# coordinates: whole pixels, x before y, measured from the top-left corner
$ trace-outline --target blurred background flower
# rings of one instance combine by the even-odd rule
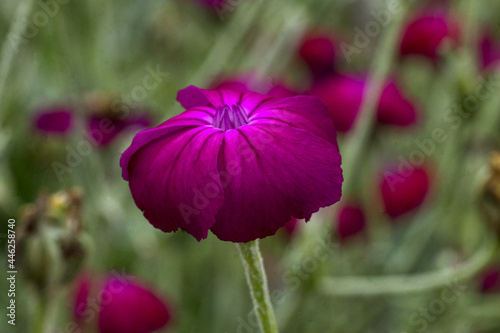
[[[34,128],[40,132],[47,135],[62,135],[66,134],[71,131],[73,124],[73,112],[70,108],[66,107],[58,107],[57,106],[50,108],[46,108],[38,111],[33,121],[34,123]]]
[[[75,291],[74,318],[79,328],[89,332],[112,333],[122,332],[127,333],[150,333],[163,328],[172,321],[172,311],[167,304],[148,287],[146,287],[134,277],[118,275],[114,272],[101,281],[87,273],[83,274],[77,281]]]
[[[270,1],[255,0],[225,1],[152,1],[114,0],[104,1],[0,1],[0,177],[1,259],[8,260],[8,219],[16,219],[16,269],[16,327],[0,321],[0,332],[74,332],[78,330],[72,286],[80,284],[80,298],[94,300],[90,308],[102,308],[98,295],[114,272],[130,277],[131,290],[107,305],[106,329],[170,332],[259,332],[236,249],[211,234],[201,244],[185,231],[167,235],[147,223],[120,174],[119,159],[138,131],[155,127],[185,110],[175,101],[178,91],[190,85],[208,89],[233,89],[239,92],[254,91],[281,99],[302,94],[320,97],[335,125],[344,174],[343,198],[335,205],[321,209],[307,223],[284,217],[280,234],[260,242],[280,332],[464,332],[497,333],[500,328],[498,280],[500,217],[498,150],[500,141],[499,18],[500,2],[471,0],[387,1],[352,0]],[[290,189],[298,176],[279,177],[280,191],[261,200],[267,204]],[[275,169],[271,166],[253,185],[263,191]],[[316,153],[310,145],[299,155],[294,144],[285,149],[289,158]],[[240,212],[242,218],[263,213],[258,205]],[[322,178],[310,168],[304,168],[299,177]],[[275,154],[269,159],[283,168],[293,169]],[[300,213],[301,203],[290,201],[286,209]],[[88,332],[98,332],[99,309],[96,315]],[[144,308],[128,303],[144,296]],[[8,280],[0,279],[1,291],[9,290]],[[1,296],[0,305],[5,310],[10,299]],[[180,194],[177,188],[168,187],[173,197]],[[309,200],[315,193],[298,193]],[[310,117],[296,121],[303,127]],[[88,282],[81,282],[83,270]],[[323,152],[322,160],[332,157]]]

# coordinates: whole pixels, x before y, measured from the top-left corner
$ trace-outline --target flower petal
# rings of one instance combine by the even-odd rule
[[[129,172],[128,170],[129,162],[133,155],[141,148],[148,143],[161,137],[176,134],[180,132],[186,131],[195,127],[210,125],[212,123],[215,110],[210,107],[198,107],[184,112],[166,121],[155,128],[145,130],[140,132],[134,137],[131,145],[122,155],[120,161],[120,165],[122,169],[122,176],[125,180],[129,180]]]
[[[246,110],[248,115],[252,115],[256,110],[262,108],[266,108],[269,103],[275,101],[275,98],[268,95],[252,92],[245,92],[241,97],[239,102],[244,109]]]
[[[263,123],[241,127],[236,130],[226,132],[223,145],[219,154],[218,166],[225,199],[224,205],[219,211],[216,217],[217,223],[210,229],[221,240],[237,242],[245,242],[272,235],[293,217],[309,219],[319,208],[331,205],[340,199],[342,179],[341,158],[336,146],[325,140],[306,131],[287,126],[267,125]]]
[[[223,137],[223,132],[210,126],[203,126],[193,128],[170,135],[162,136],[146,144],[132,155],[128,160],[129,183],[133,198],[138,207],[144,212],[144,216],[156,227],[166,232],[176,231],[179,227],[186,231],[199,240],[206,238],[209,228],[215,223],[215,215],[223,203],[223,193],[217,170],[217,156]],[[152,137],[157,133],[151,132]]]
[[[334,124],[329,115],[326,107],[319,98],[311,96],[297,96],[274,101],[260,108],[254,112],[250,119],[252,124],[260,124],[264,123],[271,124],[275,126],[289,126],[305,130],[320,137],[337,146],[336,133]]]
[[[188,109],[200,106],[213,106],[215,109],[226,104],[229,105],[237,104],[240,100],[242,94],[240,92],[231,90],[211,90],[203,89],[193,86],[188,86],[188,87],[178,92],[177,99],[181,104],[184,108]]]

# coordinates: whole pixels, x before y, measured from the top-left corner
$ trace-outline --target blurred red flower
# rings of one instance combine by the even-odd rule
[[[63,135],[67,134],[72,130],[73,124],[73,110],[66,106],[54,106],[41,109],[36,112],[33,119],[33,124],[36,130],[40,133],[47,135]]]
[[[336,219],[337,225],[336,227],[337,233],[341,241],[344,241],[354,236],[359,234],[365,230],[366,225],[366,221],[364,212],[359,204],[352,203],[348,203],[340,208]]]
[[[365,90],[366,84],[366,79],[362,77],[350,75],[336,75],[315,84],[309,94],[319,97],[328,108],[330,116],[334,122],[336,129],[341,132],[348,132],[353,126],[360,108]],[[405,97],[394,80],[390,80],[385,86],[382,92],[377,109],[377,120],[379,124],[399,126],[409,126],[413,124],[417,121],[417,112],[413,103]]]
[[[400,48],[400,53],[402,56],[415,55],[424,57],[435,61],[438,57],[440,49],[445,41],[448,40],[454,45],[458,44],[460,40],[460,31],[458,22],[445,10],[440,8],[429,8],[423,10],[415,15],[406,26],[402,38]]]
[[[75,321],[80,328],[97,326],[100,333],[149,333],[165,327],[172,320],[171,310],[163,300],[150,288],[145,286],[140,282],[129,277],[108,276],[103,283],[97,279],[93,279],[89,274],[84,274],[77,280],[75,293],[74,316]]]
[[[380,183],[380,189],[385,211],[393,220],[419,207],[423,202],[429,192],[430,184],[430,179],[428,171],[425,168],[419,167],[402,172],[394,169],[389,169],[384,173]]]

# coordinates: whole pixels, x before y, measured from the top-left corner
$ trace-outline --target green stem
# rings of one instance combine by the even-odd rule
[[[25,1],[20,1],[8,32],[4,40],[0,57],[0,101],[3,101],[3,97],[5,85],[12,66],[11,65],[13,60],[19,49],[21,42],[26,42],[26,39],[23,34],[28,24],[28,18],[35,2],[34,0],[23,0]]]
[[[235,13],[231,17],[230,21],[224,30],[218,34],[217,38],[207,56],[196,72],[190,78],[188,84],[206,84],[208,79],[215,74],[222,68],[226,68],[231,56],[235,51],[239,44],[243,39],[248,31],[254,26],[255,18],[258,17],[264,4],[268,3],[264,1],[256,1],[249,4],[241,4],[240,7],[247,6],[249,7],[242,8],[238,7]]]
[[[33,321],[32,332],[37,333],[43,333],[44,331],[45,321],[47,309],[47,304],[44,300],[40,300],[38,306],[37,305],[35,316],[33,317]]]
[[[493,237],[488,236],[483,243],[482,247],[466,262],[455,267],[448,267],[435,271],[413,275],[396,275],[364,277],[357,276],[341,277],[329,277],[324,279],[322,283],[322,291],[326,294],[334,296],[362,296],[393,295],[413,293],[420,293],[427,291],[445,287],[449,284],[468,279],[476,274],[488,263],[495,251],[496,247],[496,242]]]
[[[56,291],[49,295],[44,294],[39,297],[38,307],[37,305],[35,316],[33,318],[33,326],[32,333],[49,333],[54,331],[54,325],[56,321],[58,313],[58,303],[60,299],[61,293]]]
[[[406,11],[408,6],[404,6],[403,10],[395,16],[383,35],[378,49],[375,55],[372,65],[372,70],[369,77],[365,95],[363,99],[357,119],[348,141],[344,144],[343,167],[345,175],[344,186],[344,193],[348,195],[354,191],[356,180],[359,176],[359,172],[358,168],[364,165],[363,159],[370,144],[375,123],[374,121],[376,108],[387,77],[394,59],[395,47],[397,43]]]
[[[270,299],[266,276],[262,258],[260,253],[258,240],[257,240],[246,243],[236,243],[242,260],[254,307],[262,333],[278,333],[277,326],[272,306]]]
[[[490,95],[488,100],[484,102],[477,117],[478,118],[475,123],[475,135],[480,137],[487,136],[488,139],[495,138],[497,134],[497,130],[500,119],[498,116],[498,111],[500,108],[500,86],[497,84],[500,83],[500,70],[497,70],[491,77],[488,86],[492,91],[491,95]]]
[[[303,8],[296,6],[290,6],[284,9],[282,7],[276,8],[276,4],[271,12],[276,14],[276,19],[271,22],[267,22],[265,27],[267,31],[276,33],[269,35],[263,35],[251,52],[249,68],[255,68],[255,73],[252,84],[262,81],[269,73],[276,74],[281,66],[286,66],[293,54],[291,51],[284,55],[282,51],[285,50],[296,49],[298,41],[297,38],[304,30],[306,25],[306,16]]]

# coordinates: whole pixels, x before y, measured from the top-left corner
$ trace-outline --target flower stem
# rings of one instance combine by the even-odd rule
[[[32,328],[32,332],[37,333],[43,333],[44,331],[45,322],[46,314],[46,302],[42,300],[40,300],[38,306],[37,305],[35,316],[33,316]]]
[[[266,1],[256,1],[250,4],[240,4],[237,6],[248,6],[248,8],[238,8],[235,13],[231,17],[226,27],[217,37],[215,42],[202,63],[193,75],[189,77],[189,84],[207,84],[208,80],[220,71],[220,69],[225,67],[237,48],[239,43],[242,41],[248,31],[254,26],[255,20],[262,12],[263,6],[268,4]]]
[[[32,333],[47,333],[54,332],[55,327],[57,320],[59,312],[59,303],[63,295],[65,295],[65,291],[57,290],[52,289],[51,291],[44,291],[39,294],[38,301],[37,305],[35,309],[35,313],[32,319]]]
[[[18,52],[21,42],[27,42],[23,34],[26,29],[28,22],[28,18],[35,2],[34,0],[23,0],[25,1],[20,1],[8,32],[4,39],[4,40],[0,57],[0,101],[2,101],[3,93],[6,82],[11,69],[11,65],[15,55]]]
[[[259,323],[262,333],[278,333],[277,326],[272,306],[270,299],[266,276],[262,258],[260,253],[258,240],[257,240],[246,243],[236,243],[242,260],[254,307]]]
[[[491,235],[486,235],[480,247],[472,257],[467,261],[454,267],[446,267],[439,270],[411,275],[362,276],[336,277],[328,277],[323,279],[321,287],[323,294],[337,297],[340,296],[369,296],[392,295],[416,293],[420,293],[446,287],[451,282],[458,282],[469,279],[475,275],[490,261],[496,250],[496,240]]]
[[[354,189],[356,181],[359,177],[359,166],[365,165],[363,159],[370,144],[375,124],[375,115],[377,106],[387,77],[394,61],[395,49],[401,29],[408,5],[400,4],[403,6],[401,11],[394,17],[381,38],[379,46],[375,54],[372,64],[365,95],[362,101],[356,122],[348,140],[345,144],[342,150],[349,153],[343,155],[343,161],[342,165],[345,175],[343,187],[345,194],[349,195]]]

